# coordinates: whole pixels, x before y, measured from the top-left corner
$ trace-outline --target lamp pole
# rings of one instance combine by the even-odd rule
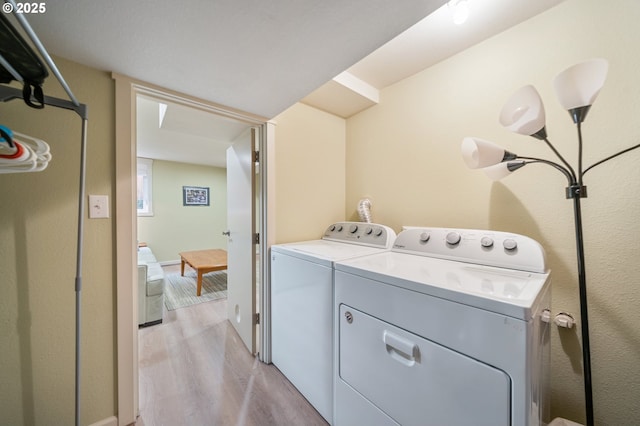
[[[594,426],[594,415],[592,391],[590,349],[587,298],[586,277],[581,206],[580,199],[586,196],[586,187],[576,184],[567,188],[568,196],[573,199],[575,230],[579,287],[581,325],[583,370],[586,418],[587,426]]]

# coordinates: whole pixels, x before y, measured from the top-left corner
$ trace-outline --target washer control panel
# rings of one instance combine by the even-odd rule
[[[397,237],[393,246],[393,251],[483,265],[541,273],[547,273],[545,250],[538,242],[526,236],[498,231],[484,230],[437,228],[430,228],[410,227],[401,232]]]
[[[391,248],[397,234],[390,228],[384,225],[362,222],[338,222],[329,226],[324,233],[322,239],[342,242],[346,242],[383,248]]]

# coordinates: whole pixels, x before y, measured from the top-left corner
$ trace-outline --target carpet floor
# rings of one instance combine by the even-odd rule
[[[227,297],[227,275],[226,271],[217,271],[208,273],[203,275],[201,296],[196,296],[197,279],[197,275],[195,271],[185,271],[185,275],[181,276],[179,272],[165,274],[165,305],[168,310],[173,310],[209,301]]]

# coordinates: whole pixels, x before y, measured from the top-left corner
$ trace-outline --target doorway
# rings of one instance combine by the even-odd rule
[[[268,266],[267,248],[270,242],[269,230],[272,226],[267,210],[269,187],[273,187],[272,178],[268,172],[267,156],[273,152],[271,147],[274,134],[274,125],[263,118],[231,110],[227,108],[180,94],[123,76],[113,74],[116,85],[116,235],[117,319],[118,399],[119,425],[134,423],[138,410],[137,319],[136,237],[137,233],[136,192],[136,99],[140,95],[186,106],[237,121],[259,129],[258,148],[261,153],[259,205],[255,219],[260,226],[261,237],[259,247],[260,274],[258,288],[261,312],[268,312]],[[258,355],[261,360],[268,362],[268,321],[262,320],[256,330],[260,344]]]

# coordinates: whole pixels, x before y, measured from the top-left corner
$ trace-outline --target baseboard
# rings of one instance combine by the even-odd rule
[[[180,264],[182,262],[179,260],[169,260],[171,261],[166,261],[160,262],[158,263],[162,266],[168,266]]]
[[[114,416],[107,418],[97,422],[90,425],[88,426],[118,426],[118,422],[117,417]]]

